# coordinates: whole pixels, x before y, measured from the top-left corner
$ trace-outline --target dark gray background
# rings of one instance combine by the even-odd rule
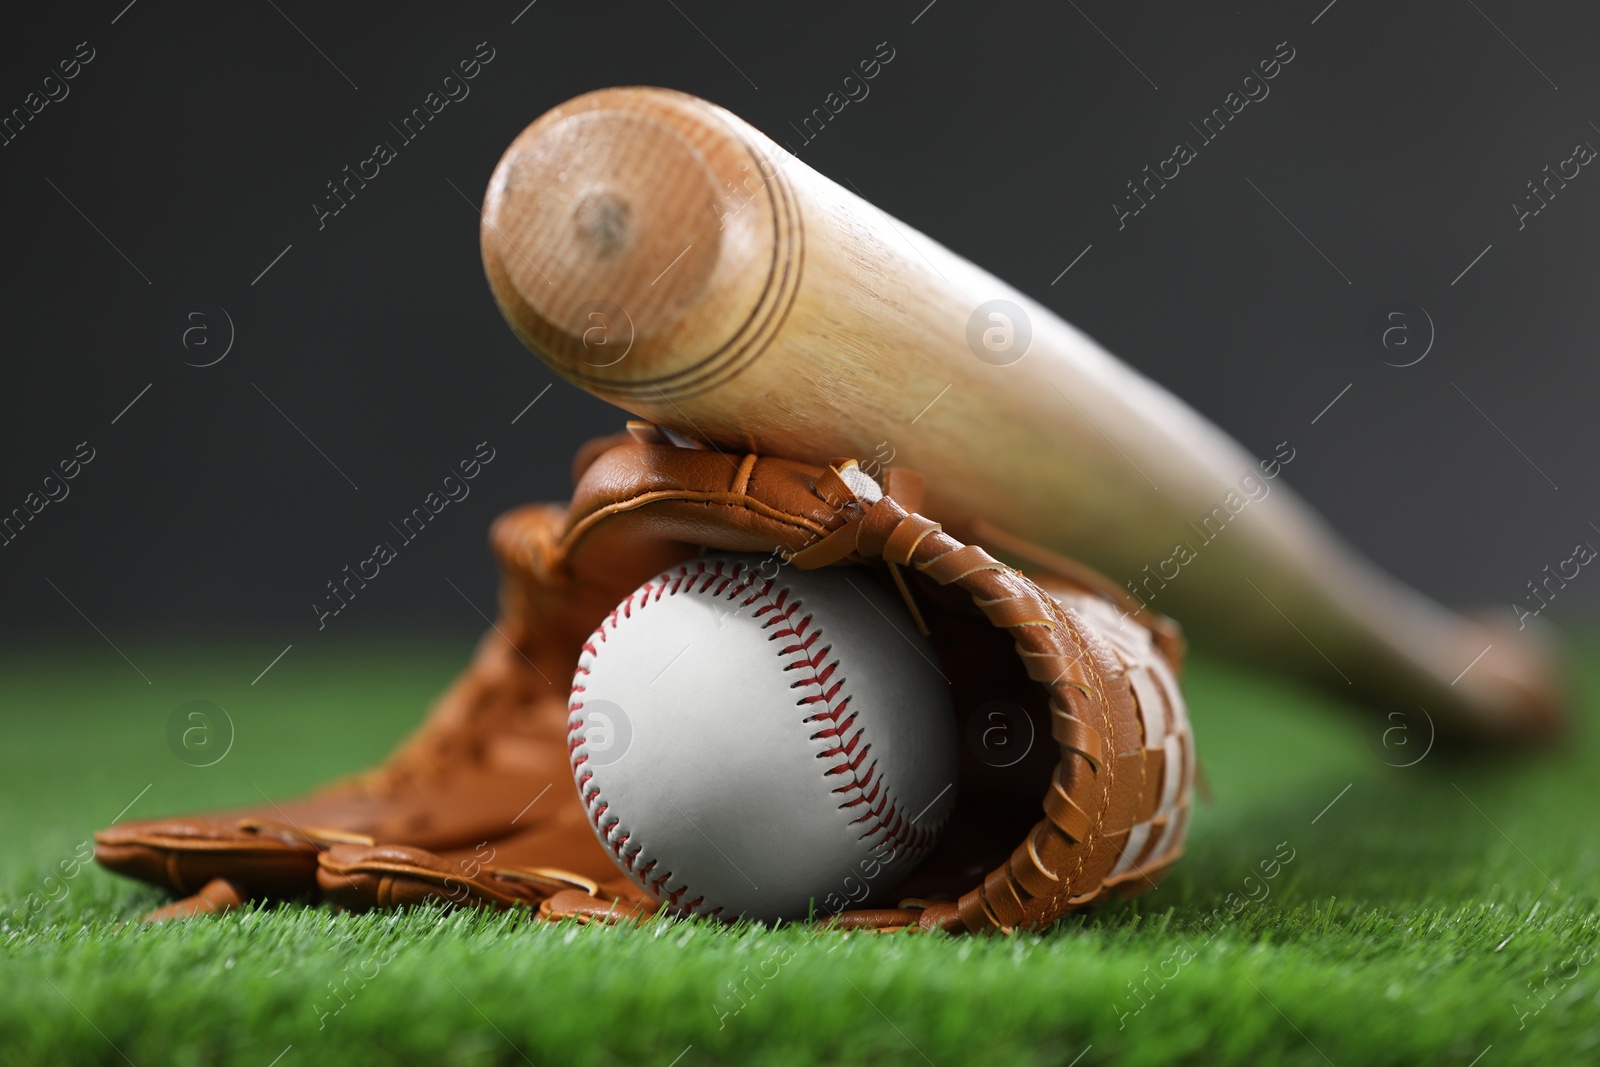
[[[625,417],[553,377],[504,327],[480,273],[475,209],[498,154],[541,111],[590,88],[633,82],[677,87],[726,105],[780,141],[884,40],[896,57],[800,158],[1048,304],[1265,456],[1285,438],[1298,450],[1287,478],[1356,544],[1398,575],[1449,602],[1509,607],[1530,580],[1596,532],[1594,302],[1600,175],[1588,168],[1520,232],[1511,206],[1530,179],[1600,135],[1600,76],[1592,57],[1600,13],[1574,5],[1458,0],[1424,3],[1036,4],[954,1],[764,6],[701,2],[310,5],[302,0],[217,5],[115,0],[10,15],[0,48],[0,111],[10,111],[85,39],[97,56],[0,154],[6,221],[0,511],[9,511],[84,439],[98,456],[0,555],[0,626],[13,638],[112,640],[247,635],[267,645],[421,631],[470,636],[484,624],[460,593],[492,613],[494,576],[484,537],[493,515],[520,502],[564,496],[572,449]],[[321,636],[311,602],[485,438],[498,458]],[[1284,40],[1297,55],[1217,141],[1120,233],[1110,204],[1146,163],[1154,165]],[[311,204],[483,40],[495,60],[347,209],[319,232]],[[1377,343],[1384,312],[1421,305],[1438,331],[1433,351],[1415,367]],[[1600,606],[1600,578],[1582,575],[1548,613],[1576,620]],[[221,364],[196,369],[221,349],[183,348],[183,329],[203,320],[218,347],[228,332],[218,307],[233,317],[237,343]]]

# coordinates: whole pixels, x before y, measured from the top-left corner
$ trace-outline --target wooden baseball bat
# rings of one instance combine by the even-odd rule
[[[1514,740],[1551,736],[1562,722],[1563,690],[1549,653],[1530,632],[1457,615],[1379,571],[1347,545],[1280,480],[1282,456],[1254,458],[1218,428],[1047,309],[810,168],[734,115],[695,96],[655,88],[615,88],[582,95],[537,118],[510,146],[492,175],[483,209],[480,241],[488,280],[510,326],[557,374],[648,420],[725,450],[751,450],[813,462],[845,457],[913,466],[927,475],[927,509],[957,535],[1023,559],[1030,551],[1019,539],[1092,563],[1149,606],[1177,618],[1197,645],[1222,648],[1415,713],[1419,706],[1445,735]]]

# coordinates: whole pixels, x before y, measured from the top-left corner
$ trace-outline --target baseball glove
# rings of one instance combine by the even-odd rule
[[[983,931],[1042,926],[1115,894],[1130,895],[1152,886],[1182,852],[1194,772],[1194,743],[1176,681],[1183,645],[1172,622],[1143,610],[1102,577],[987,526],[948,532],[919,512],[921,480],[911,471],[888,467],[875,479],[849,459],[821,468],[773,457],[731,455],[678,443],[648,424],[634,423],[627,435],[592,443],[578,457],[570,506],[526,506],[499,518],[490,537],[503,573],[500,619],[420,729],[380,766],[302,799],[216,814],[119,824],[96,834],[96,858],[108,868],[185,895],[148,917],[158,919],[224,910],[252,898],[319,894],[340,907],[368,908],[427,902],[536,908],[543,918],[612,919],[651,913],[663,898],[630,881],[597,836],[575,787],[568,737],[568,699],[582,645],[619,602],[644,582],[709,550],[771,553],[772,567],[852,567],[898,593],[910,624],[927,633],[947,677],[964,735],[953,814],[936,848],[892,895],[896,907],[839,911],[817,921],[847,928]]]

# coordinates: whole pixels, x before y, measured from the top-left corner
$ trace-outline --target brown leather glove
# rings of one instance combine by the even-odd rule
[[[381,766],[301,800],[229,813],[118,825],[97,834],[97,860],[114,870],[194,896],[156,912],[153,919],[220,910],[248,898],[313,892],[347,907],[395,906],[426,901],[538,907],[544,917],[609,918],[648,914],[656,905],[620,871],[595,836],[574,785],[567,744],[568,696],[581,645],[618,601],[657,573],[706,550],[774,553],[798,567],[851,566],[899,591],[911,620],[931,636],[965,733],[954,812],[938,846],[894,894],[900,907],[838,913],[823,921],[845,927],[987,930],[1042,925],[1107,897],[1147,889],[1181,855],[1194,773],[1193,737],[1175,680],[1183,645],[1172,622],[1144,611],[1099,575],[986,527],[950,532],[918,513],[921,482],[913,472],[890,468],[875,482],[847,459],[825,469],[781,459],[680,447],[646,424],[631,424],[631,438],[596,442],[579,455],[579,481],[569,508],[525,507],[501,517],[490,537],[504,574],[500,621],[419,731]],[[995,560],[990,549],[1029,564],[1026,574]]]

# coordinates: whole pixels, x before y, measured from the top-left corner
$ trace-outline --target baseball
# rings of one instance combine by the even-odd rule
[[[793,919],[888,901],[886,896],[933,848],[955,801],[956,734],[948,681],[899,599],[865,571],[843,567],[804,572],[773,557],[717,554],[700,557],[661,573],[622,601],[582,647],[569,704],[569,738],[576,785],[596,835],[629,877],[671,912],[721,918]]]

